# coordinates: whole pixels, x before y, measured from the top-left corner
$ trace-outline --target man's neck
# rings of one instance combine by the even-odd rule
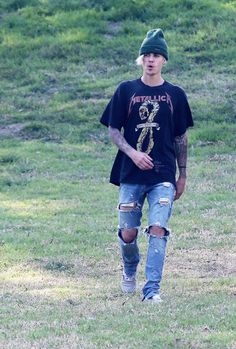
[[[163,80],[162,76],[150,76],[145,74],[145,75],[142,76],[141,79],[144,84],[150,86],[159,86],[163,84],[164,82],[164,78]]]

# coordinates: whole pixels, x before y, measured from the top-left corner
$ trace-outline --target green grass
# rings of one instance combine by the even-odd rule
[[[192,154],[190,159],[188,189],[183,199],[176,203],[174,215],[171,220],[172,236],[168,249],[164,279],[162,287],[164,303],[155,308],[141,302],[141,287],[144,281],[144,265],[146,250],[146,238],[140,234],[139,241],[143,257],[139,270],[139,291],[135,296],[127,297],[120,292],[119,281],[122,268],[116,238],[117,213],[116,208],[117,193],[115,188],[107,184],[109,168],[115,149],[107,150],[104,158],[105,145],[93,142],[76,145],[4,140],[1,149],[1,167],[11,178],[11,184],[1,183],[1,242],[2,326],[1,339],[3,348],[31,347],[42,348],[126,348],[140,347],[145,343],[146,348],[232,348],[235,341],[234,276],[235,270],[233,240],[234,233],[235,190],[233,156],[219,155],[204,157],[200,160]]]
[[[1,61],[0,136],[0,285],[1,289],[0,346],[5,349],[52,349],[136,348],[179,349],[236,349],[235,286],[235,164],[236,157],[235,148],[235,21],[236,7],[234,1],[201,0],[161,1],[148,0],[116,1],[73,0],[63,1],[10,0],[0,2],[0,57]],[[166,79],[186,89],[193,112],[195,127],[189,133],[189,162],[187,190],[182,199],[175,203],[174,212],[170,222],[172,233],[168,247],[165,271],[162,287],[164,302],[156,307],[141,303],[141,288],[144,282],[144,271],[147,242],[143,233],[138,237],[142,258],[139,269],[138,292],[133,296],[123,296],[119,287],[122,266],[116,237],[117,223],[117,188],[108,184],[110,169],[116,150],[109,140],[105,129],[98,122],[100,115],[118,83],[123,80],[135,78],[141,73],[134,63],[141,42],[146,31],[152,27],[163,27],[170,49],[170,59],[163,74]],[[144,214],[143,229],[147,222]]]

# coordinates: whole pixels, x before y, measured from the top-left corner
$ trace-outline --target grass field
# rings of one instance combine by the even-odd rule
[[[0,347],[4,349],[131,349],[135,348],[160,349],[236,349],[235,283],[236,267],[235,234],[236,188],[235,63],[235,22],[236,6],[234,1],[199,0],[163,1],[117,1],[115,5],[111,0],[63,1],[10,0],[0,2],[0,44],[1,75],[0,120],[0,302]],[[122,295],[119,285],[122,267],[116,235],[117,227],[117,189],[108,183],[109,173],[116,149],[109,140],[106,131],[98,122],[101,113],[120,80],[136,77],[140,72],[134,64],[140,42],[148,28],[157,26],[163,27],[170,46],[170,61],[164,71],[165,78],[185,88],[193,111],[195,127],[189,131],[189,157],[187,190],[182,199],[175,203],[174,212],[170,222],[172,233],[168,246],[166,263],[162,287],[163,303],[153,306],[141,302],[141,288],[144,282],[144,270],[147,242],[144,235],[140,233],[139,242],[142,258],[139,268],[137,293],[132,296]]]

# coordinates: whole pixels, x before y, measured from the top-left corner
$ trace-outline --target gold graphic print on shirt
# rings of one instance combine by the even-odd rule
[[[147,100],[140,106],[139,111],[139,115],[142,121],[143,120],[147,119],[145,123],[138,124],[134,131],[138,131],[140,129],[142,129],[137,142],[137,150],[140,151],[144,151],[143,146],[144,141],[148,136],[149,142],[147,148],[145,151],[148,155],[151,151],[154,145],[153,127],[157,129],[155,130],[159,130],[160,128],[158,123],[154,122],[154,119],[160,107],[158,102],[157,101]]]

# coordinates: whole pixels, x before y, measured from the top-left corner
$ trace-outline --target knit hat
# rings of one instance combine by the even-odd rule
[[[153,29],[148,31],[146,36],[142,43],[139,51],[139,55],[141,55],[149,53],[157,53],[165,57],[166,60],[168,60],[168,48],[167,44],[165,40],[163,31],[159,28],[157,29]]]

